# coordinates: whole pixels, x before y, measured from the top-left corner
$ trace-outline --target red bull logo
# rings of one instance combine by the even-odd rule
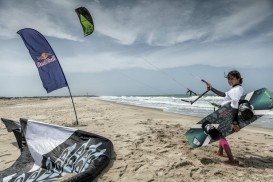
[[[38,68],[42,67],[52,62],[57,61],[57,59],[55,55],[50,53],[42,52],[44,53],[41,53],[40,57],[38,57],[36,64]]]

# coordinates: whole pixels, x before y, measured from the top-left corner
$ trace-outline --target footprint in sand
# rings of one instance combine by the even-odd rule
[[[175,169],[187,166],[192,165],[193,165],[192,162],[188,161],[183,161],[175,163],[174,163],[171,168],[171,169]]]
[[[224,175],[222,171],[218,171],[218,170],[214,172],[214,175],[217,176],[223,176]]]
[[[11,155],[12,154],[2,154],[4,155],[0,155],[0,158],[3,157]]]
[[[203,158],[199,160],[201,161],[200,162],[205,165],[206,165],[210,164],[215,163],[212,159],[207,158]]]

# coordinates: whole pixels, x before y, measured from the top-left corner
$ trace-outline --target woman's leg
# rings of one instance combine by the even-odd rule
[[[221,139],[220,138],[219,143],[219,148],[217,154],[217,155],[222,156],[223,156],[223,147],[221,145],[221,141],[220,143]]]
[[[233,156],[229,145],[226,139],[225,138],[221,138],[219,141],[219,143],[221,147],[226,153],[229,159],[228,162],[232,163],[233,165],[235,162],[234,158]]]

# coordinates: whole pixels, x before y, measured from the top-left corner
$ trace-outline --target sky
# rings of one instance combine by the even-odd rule
[[[67,88],[63,88],[47,94],[41,83],[37,69],[17,31],[23,28],[32,28],[37,30],[45,36],[56,54],[64,71],[73,95],[150,95],[173,94],[184,94],[188,88],[200,93],[206,90],[200,79],[205,79],[219,90],[226,91],[229,87],[223,74],[235,69],[240,71],[244,79],[244,87],[246,92],[265,87],[273,91],[273,0],[205,0],[111,0],[97,0],[93,1],[81,0],[23,0],[0,0],[0,97],[69,95]],[[95,30],[92,35],[84,37],[82,29],[74,9],[81,6],[86,7],[90,12],[94,20]]]

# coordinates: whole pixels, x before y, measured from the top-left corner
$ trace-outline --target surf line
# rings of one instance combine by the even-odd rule
[[[207,102],[211,104],[213,107],[214,105],[214,109],[215,111],[215,107],[221,107],[218,104],[214,103],[211,102],[203,98],[203,97],[208,91],[203,92],[203,93],[198,96],[198,94],[190,89],[185,85],[178,81],[170,75],[168,74],[164,71],[150,62],[144,57],[141,59],[151,66],[156,70],[164,75],[175,82],[177,84],[183,88],[184,89],[186,88],[187,89],[186,96],[188,92],[189,94],[190,92],[190,96],[193,92],[193,94],[199,97],[192,101],[191,101],[183,99],[180,100],[186,102],[187,102],[191,104],[191,105],[197,101],[197,100],[202,99]],[[206,81],[202,79],[200,79],[201,81],[205,83]]]

